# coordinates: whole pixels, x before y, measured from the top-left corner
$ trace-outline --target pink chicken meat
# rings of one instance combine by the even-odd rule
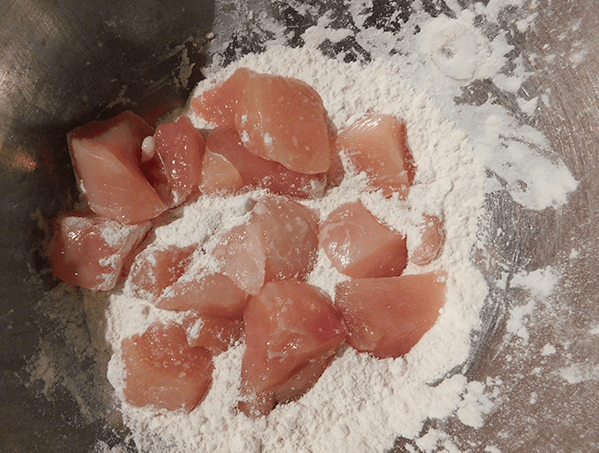
[[[142,334],[123,340],[122,344],[123,358],[125,363],[126,373],[124,393],[128,403],[140,407],[151,405],[159,409],[175,410],[180,409],[190,412],[202,400],[212,381],[212,372],[214,368],[210,352],[205,348],[189,346],[184,330],[179,324],[168,324],[154,323]]]
[[[112,289],[118,281],[124,267],[146,235],[151,226],[149,222],[135,225],[125,225],[89,212],[73,212],[62,215],[53,220],[53,236],[47,248],[52,272],[56,277],[64,281],[83,288],[105,291]]]
[[[71,155],[83,197],[93,211],[108,218],[124,223],[136,223],[155,218],[168,208],[146,178],[141,169],[141,144],[145,137],[153,134],[153,129],[145,123],[143,119],[131,112],[127,111],[105,121],[93,121],[72,131],[68,138]]]
[[[399,357],[407,353],[435,323],[439,315],[439,311],[445,303],[446,283],[446,272],[439,271],[425,274],[373,279],[356,279],[338,284],[336,288],[335,304],[341,312],[348,331],[347,343],[360,352],[368,352],[379,358]]]
[[[338,271],[350,277],[357,278],[389,277],[400,275],[407,263],[407,253],[406,238],[401,234],[381,224],[364,206],[361,201],[344,204],[332,212],[325,221],[321,224],[319,234],[320,245]]]
[[[288,401],[298,397],[310,388],[320,376],[345,338],[345,329],[338,311],[334,308],[330,299],[316,288],[306,283],[289,280],[267,283],[258,295],[250,297],[244,315],[247,347],[242,362],[242,400],[239,407],[246,415],[253,416],[269,413],[276,403]]]

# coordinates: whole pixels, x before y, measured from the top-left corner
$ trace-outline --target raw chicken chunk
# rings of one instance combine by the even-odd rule
[[[285,198],[273,197],[265,197],[256,204],[253,211],[257,219],[261,224],[264,241],[266,261],[265,266],[265,281],[288,279],[294,279],[301,280],[306,278],[315,263],[318,244],[317,231],[318,226],[316,213],[310,209]]]
[[[108,218],[125,223],[136,223],[152,219],[166,210],[167,206],[147,180],[140,167],[141,145],[145,137],[153,134],[153,129],[145,123],[143,119],[129,110],[105,121],[92,121],[72,131],[69,135],[68,140],[72,159],[83,197],[93,211]]]
[[[357,201],[343,205],[332,212],[326,220],[321,225],[319,235],[320,245],[338,271],[350,277],[359,278],[390,277],[400,275],[407,263],[407,253],[406,240],[403,235],[380,224],[374,216],[365,208],[361,202]]]
[[[242,142],[236,130],[230,127],[221,127],[212,131],[208,137],[206,146],[208,150],[223,156],[237,169],[245,185],[252,187],[265,188],[276,194],[302,198],[308,198],[321,197],[324,193],[327,181],[326,173],[309,175],[290,170],[277,162],[264,159],[248,151]]]
[[[316,288],[304,282],[286,280],[267,283],[257,296],[250,297],[244,315],[247,348],[242,361],[242,400],[239,406],[243,412],[252,417],[268,413],[277,402],[284,402],[295,399],[312,387],[335,354],[345,337],[345,329],[338,312],[333,306],[329,298]]]
[[[348,331],[347,343],[360,352],[368,352],[379,358],[399,357],[407,353],[435,323],[446,300],[446,273],[440,271],[419,275],[410,275],[386,278],[356,279],[340,283],[336,286],[335,305],[341,312]]]
[[[164,291],[181,277],[191,262],[192,255],[196,247],[185,247],[169,246],[165,248],[149,247],[145,249],[136,256],[129,273],[128,282],[130,290],[139,298],[155,303],[157,299]]]
[[[170,207],[181,204],[193,191],[197,190],[202,174],[202,161],[205,149],[205,142],[201,133],[195,129],[189,118],[184,116],[174,122],[164,123],[158,126],[154,135],[155,145],[155,153],[152,159],[142,164],[142,168],[148,179],[165,203]]]
[[[198,275],[191,279],[183,278],[177,281],[155,301],[158,308],[179,311],[191,310],[202,316],[215,316],[241,319],[248,295],[239,289],[229,277],[219,273],[207,275]]]
[[[248,224],[232,228],[223,238],[220,243],[214,250],[213,255],[223,262],[222,273],[227,276],[243,291],[249,294],[257,294],[264,283],[265,277],[266,253],[261,224],[253,218]]]
[[[336,144],[337,152],[344,152],[357,172],[366,172],[370,180],[371,185],[376,189],[382,189],[384,195],[388,197],[397,192],[401,198],[406,198],[413,179],[414,170],[411,154],[408,148],[406,138],[406,126],[395,117],[391,115],[369,114],[338,134]]]
[[[219,126],[229,125],[233,125],[238,104],[249,79],[250,75],[255,75],[256,73],[245,68],[238,68],[231,77],[221,84],[214,88],[205,92],[191,100],[191,105],[195,113],[201,116],[206,120]]]
[[[188,341],[190,346],[194,346],[203,347],[209,350],[213,355],[217,355],[227,350],[241,339],[244,331],[242,318],[232,318],[216,316],[200,316],[196,313],[192,313],[183,320],[183,325],[186,329]]]
[[[234,228],[226,234],[220,244],[214,251],[214,256],[223,261],[223,273],[232,279],[242,291],[256,295],[265,282],[286,279],[305,279],[313,267],[318,246],[317,229],[317,218],[313,211],[297,203],[282,197],[267,196],[258,201],[254,207],[249,223]]]
[[[151,227],[150,222],[134,225],[126,225],[98,215],[92,212],[71,212],[60,216],[53,220],[53,236],[48,246],[47,250],[53,275],[68,283],[87,289],[108,291],[113,288],[119,279],[124,264],[139,245]]]
[[[236,167],[225,157],[206,149],[203,159],[202,174],[200,185],[200,189],[203,194],[209,194],[218,193],[225,194],[230,192],[234,192],[242,188],[244,184],[242,177]]]
[[[313,174],[326,172],[330,165],[330,153],[326,115],[322,100],[316,91],[308,85],[295,79],[269,75],[257,74],[250,76],[238,104],[235,119],[235,126],[244,144],[250,152],[265,159],[279,162],[289,169],[300,173]]]
[[[122,350],[126,372],[124,392],[126,400],[129,404],[139,407],[151,405],[159,409],[175,410],[180,409],[190,412],[202,400],[212,381],[213,366],[211,353],[206,348],[189,346],[183,327],[177,324],[164,325],[158,322],[153,324],[141,335],[135,335],[122,341]]]

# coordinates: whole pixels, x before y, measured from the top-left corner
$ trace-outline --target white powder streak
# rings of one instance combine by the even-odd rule
[[[489,94],[487,102],[482,105],[471,105],[456,100],[464,95],[463,89],[476,81],[487,81],[499,93],[520,94],[519,90],[530,74],[523,58],[507,58],[514,48],[508,41],[505,32],[500,32],[492,39],[485,37],[483,29],[475,24],[475,12],[463,10],[455,3],[449,5],[456,14],[455,18],[441,16],[423,22],[415,15],[412,21],[422,28],[415,36],[387,33],[374,29],[363,30],[356,35],[357,42],[375,56],[397,60],[405,79],[411,82],[417,91],[426,92],[445,116],[455,122],[456,126],[467,134],[478,159],[495,174],[490,177],[498,179],[494,184],[487,184],[487,192],[504,189],[509,192],[514,201],[529,209],[542,210],[551,207],[558,208],[567,202],[569,194],[578,188],[578,183],[562,162],[552,162],[541,154],[551,147],[543,134],[531,127],[522,124],[509,109],[498,103],[496,94]],[[491,1],[487,6],[477,2],[474,9],[490,23],[496,22],[501,9],[511,5],[522,6],[523,0]],[[537,102],[517,97],[517,105],[527,114],[533,114]],[[361,24],[360,8],[351,8],[355,23]],[[579,56],[573,57],[576,63],[584,57],[584,47]],[[535,12],[525,19],[530,23],[534,20]],[[389,56],[396,49],[402,50],[398,55]],[[545,95],[543,103],[549,101]]]
[[[529,273],[519,273],[513,276],[511,282],[512,286],[519,287],[529,290],[532,295],[542,299],[550,296],[554,290],[559,281],[560,277],[556,269],[551,266],[547,266],[544,268],[538,269]]]

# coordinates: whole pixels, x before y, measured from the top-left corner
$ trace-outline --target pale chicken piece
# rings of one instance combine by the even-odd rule
[[[227,158],[222,155],[212,152],[207,148],[203,158],[202,173],[201,181],[199,185],[200,191],[204,194],[210,194],[217,193],[224,194],[236,192],[244,186],[243,180],[238,170]]]
[[[261,74],[250,75],[238,105],[235,120],[235,126],[243,143],[250,152],[265,159],[275,161],[294,171],[307,174],[323,173],[329,169],[331,161],[327,122],[327,114],[321,98],[313,88],[297,79]]]
[[[124,223],[137,223],[152,219],[166,210],[167,206],[146,178],[141,168],[141,146],[145,137],[153,134],[153,129],[140,117],[129,111],[127,111],[104,121],[93,121],[73,130],[68,137],[70,152],[82,195],[92,211],[105,217]]]
[[[369,114],[338,134],[336,142],[337,152],[344,152],[357,173],[366,172],[373,189],[382,189],[383,194],[389,198],[395,191],[403,200],[407,197],[414,175],[414,168],[410,151],[407,144],[407,132],[405,124],[392,115]]]
[[[76,211],[61,215],[53,219],[53,235],[48,245],[47,250],[53,275],[66,282],[86,289],[107,291],[113,288],[119,280],[123,268],[151,228],[150,222],[133,225],[126,225],[98,215],[90,211],[82,212]]]
[[[367,352],[379,358],[399,357],[407,353],[435,323],[446,300],[446,273],[441,271],[424,274],[384,278],[355,279],[340,283],[336,286],[335,305],[340,311],[348,331],[347,343],[359,352]]]
[[[204,275],[201,272],[191,278],[182,278],[172,284],[156,301],[156,307],[163,309],[177,311],[184,311],[191,310],[201,316],[215,316],[241,319],[248,295],[239,289],[235,283],[228,277],[220,273]]]
[[[163,324],[156,321],[143,334],[124,339],[121,344],[126,374],[124,392],[126,401],[133,406],[142,407],[150,405],[158,409],[174,410],[182,409],[190,413],[204,397],[212,381],[213,366],[211,353],[203,347],[192,347],[188,344],[184,328],[177,324]]]
[[[155,303],[162,293],[182,276],[191,262],[192,255],[196,247],[179,247],[172,245],[164,248],[152,247],[147,247],[136,256],[131,266],[128,277],[128,286],[135,296],[153,303]]]
[[[227,350],[241,339],[244,333],[244,329],[242,317],[233,318],[217,316],[199,315],[196,313],[192,312],[184,318],[182,323],[186,331],[189,344],[191,346],[203,347],[207,349],[214,355],[218,355]]]
[[[334,356],[345,337],[346,331],[339,313],[328,297],[315,287],[303,282],[286,280],[267,283],[258,295],[250,297],[244,315],[247,347],[242,362],[242,380],[241,387],[242,399],[238,407],[247,415],[253,417],[269,413],[277,402],[286,402],[297,398],[312,387]]]
[[[248,224],[237,226],[231,229],[222,239],[220,243],[214,250],[213,255],[223,262],[222,273],[227,276],[243,291],[249,294],[257,294],[265,282],[265,267],[266,261],[265,246],[260,222],[250,220]]]
[[[256,74],[255,72],[245,68],[239,68],[226,81],[212,89],[208,90],[196,97],[192,98],[190,102],[193,111],[207,121],[215,124],[218,126],[233,125],[239,102],[250,76]]]
[[[214,256],[223,262],[223,273],[232,279],[242,291],[256,295],[265,282],[286,279],[305,279],[314,266],[318,246],[317,229],[317,218],[314,211],[284,197],[267,196],[257,201],[254,207],[251,218],[247,224],[235,227],[225,235],[214,251]]]
[[[248,151],[242,142],[236,130],[231,127],[219,127],[212,131],[207,140],[207,149],[224,157],[238,170],[244,185],[255,188],[265,188],[276,194],[300,198],[315,198],[323,196],[327,182],[327,175],[323,173],[308,175],[290,170],[277,162],[264,159]]]
[[[319,237],[320,245],[338,271],[350,277],[359,278],[389,277],[400,275],[407,264],[407,252],[406,239],[401,233],[394,231],[380,223],[364,206],[361,201],[344,204],[332,212],[320,226]]]
[[[154,154],[152,158],[141,164],[142,170],[163,201],[171,208],[184,202],[192,193],[198,189],[202,174],[202,161],[205,150],[205,140],[201,133],[194,127],[189,118],[183,116],[177,121],[160,124],[156,129],[154,136]]]

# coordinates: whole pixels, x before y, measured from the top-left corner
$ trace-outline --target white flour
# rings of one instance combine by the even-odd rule
[[[210,77],[197,88],[201,91],[220,83],[238,67],[245,66],[260,72],[296,77],[308,83],[318,91],[333,122],[341,129],[369,111],[392,114],[407,121],[408,140],[417,166],[415,182],[407,201],[387,200],[377,193],[364,194],[365,180],[361,175],[346,178],[340,187],[332,190],[322,199],[304,202],[320,211],[322,219],[339,204],[359,198],[382,221],[409,235],[416,235],[421,214],[425,212],[444,216],[447,239],[442,257],[425,268],[410,265],[405,273],[429,271],[441,267],[449,272],[448,299],[438,323],[405,358],[381,360],[347,349],[340,354],[310,391],[297,402],[277,406],[268,416],[253,421],[236,410],[243,343],[217,358],[214,382],[205,400],[191,413],[162,413],[149,408],[139,409],[123,403],[122,412],[141,451],[236,451],[240,452],[357,451],[379,451],[392,447],[395,436],[416,437],[427,418],[444,417],[459,409],[468,417],[461,395],[468,389],[466,396],[472,393],[464,375],[448,373],[468,358],[471,331],[478,325],[478,313],[486,293],[486,284],[468,259],[476,237],[483,198],[483,168],[475,159],[463,133],[456,130],[424,95],[417,94],[400,78],[401,68],[383,61],[375,61],[366,66],[340,63],[322,56],[316,49],[293,50],[285,47],[273,47],[264,54],[250,56]],[[210,233],[243,222],[247,198],[261,195],[260,191],[226,199],[205,198],[185,208],[183,218],[156,231],[157,243],[186,245],[200,240],[210,250]],[[108,337],[116,353],[109,364],[109,378],[120,394],[123,373],[119,350],[122,338],[143,331],[154,319],[175,319],[182,315],[160,311],[140,300],[129,297],[126,285],[123,294],[111,296],[108,314]],[[335,282],[344,279],[331,266],[324,254],[320,252],[320,259],[309,281],[333,294]],[[206,127],[199,118],[193,118],[197,126]]]

